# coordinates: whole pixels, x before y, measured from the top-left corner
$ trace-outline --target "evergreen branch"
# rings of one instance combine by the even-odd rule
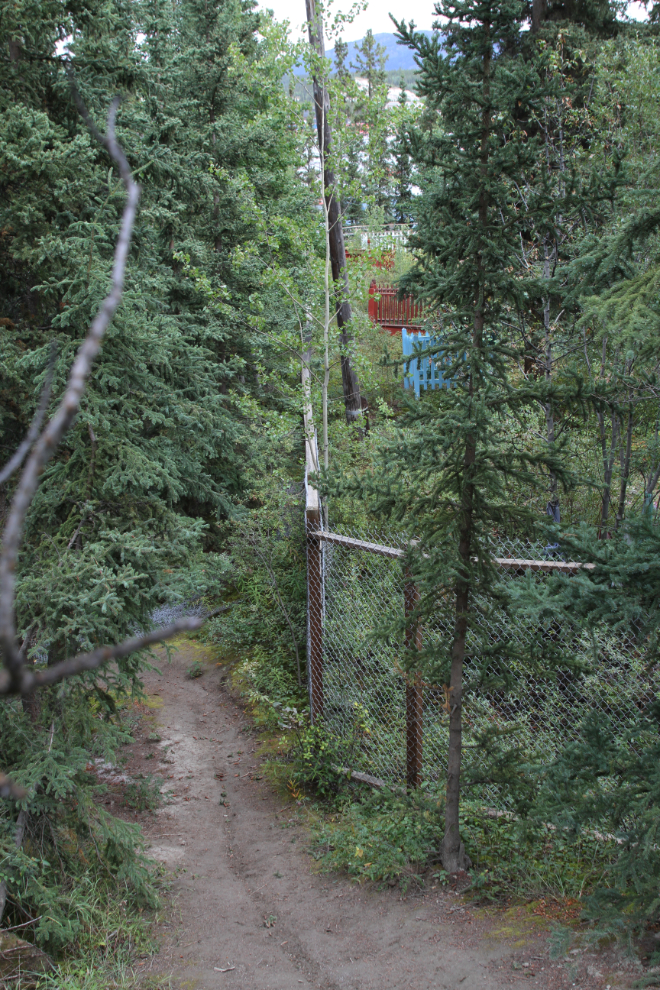
[[[42,423],[45,416],[50,398],[55,364],[56,348],[53,344],[51,351],[49,366],[40,401],[27,434],[17,450],[0,472],[0,485],[4,484],[20,466],[40,433]]]
[[[209,618],[227,609],[219,609],[200,617],[190,617],[182,619],[169,626],[159,628],[149,633],[128,639],[117,645],[100,647],[93,651],[59,662],[39,672],[21,667],[18,684],[9,671],[0,671],[0,696],[11,694],[28,694],[44,686],[50,686],[75,675],[97,669],[108,661],[122,658],[156,643],[171,638],[179,633],[195,631]]]
[[[22,847],[27,819],[27,811],[24,807],[19,813],[16,824],[14,840],[16,849],[20,850]],[[0,925],[4,914],[7,897],[7,883],[4,879],[0,884]]]
[[[17,647],[14,609],[16,570],[25,521],[42,473],[77,414],[93,363],[100,350],[105,333],[113,318],[122,298],[125,272],[140,192],[139,187],[134,181],[126,157],[115,136],[115,119],[120,99],[114,98],[109,110],[107,134],[101,134],[89,114],[76,88],[69,69],[72,91],[77,107],[87,126],[118,166],[127,194],[114,255],[111,290],[103,301],[75,358],[65,393],[54,415],[36,440],[20,479],[10,507],[0,553],[0,647],[2,651],[6,685],[4,693],[20,692],[26,676],[21,655]]]

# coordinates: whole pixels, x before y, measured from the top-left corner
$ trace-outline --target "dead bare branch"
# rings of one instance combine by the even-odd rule
[[[103,646],[91,652],[69,658],[43,670],[35,670],[29,667],[23,667],[20,673],[18,685],[7,670],[0,671],[0,696],[15,694],[26,695],[42,687],[52,685],[77,674],[96,669],[109,661],[119,659],[153,644],[170,638],[182,632],[189,632],[198,629],[209,618],[226,609],[220,609],[199,617],[190,617],[182,619],[170,626],[162,627],[144,635],[133,637],[114,646]]]
[[[105,147],[118,167],[126,189],[126,200],[114,255],[111,288],[94,319],[73,363],[66,391],[54,415],[36,440],[24,468],[11,504],[3,537],[0,555],[0,648],[3,657],[5,694],[22,692],[29,674],[25,672],[16,640],[14,609],[16,569],[26,516],[38,485],[40,475],[76,416],[93,363],[98,354],[106,331],[122,298],[125,271],[140,192],[132,176],[126,157],[115,136],[115,121],[119,100],[115,99],[109,109],[107,135],[99,133],[72,81],[74,98],[81,114],[90,130]],[[77,673],[79,669],[92,669],[98,663],[86,668],[81,657],[56,666],[62,671],[57,680],[70,674],[63,672],[63,665],[72,664],[71,673]],[[105,659],[112,657],[112,648],[103,648],[110,651]]]

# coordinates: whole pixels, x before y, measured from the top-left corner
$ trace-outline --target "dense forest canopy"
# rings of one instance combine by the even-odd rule
[[[428,33],[397,23],[399,43],[418,68],[395,80],[376,35],[349,49],[336,22],[331,57],[323,59],[247,0],[96,0],[35,4],[20,0],[0,12],[0,462],[7,462],[24,438],[49,380],[51,413],[63,394],[72,361],[107,291],[126,192],[116,167],[75,106],[74,90],[101,128],[114,95],[120,96],[116,133],[141,194],[121,300],[87,384],[75,422],[49,461],[28,514],[16,576],[15,622],[26,663],[37,670],[152,627],[158,608],[226,607],[205,631],[233,661],[240,657],[256,698],[308,718],[304,668],[306,636],[303,409],[312,408],[328,457],[317,478],[330,524],[366,531],[387,526],[414,542],[406,560],[420,593],[414,621],[422,624],[451,601],[452,635],[404,661],[447,690],[449,774],[442,793],[442,863],[449,874],[470,865],[460,834],[463,667],[468,640],[504,684],[513,661],[553,669],[565,662],[546,636],[494,646],[478,628],[480,611],[495,606],[560,624],[567,613],[590,635],[598,622],[617,634],[634,623],[650,686],[626,735],[604,716],[547,764],[534,766],[496,733],[479,743],[493,758],[493,781],[521,816],[617,833],[622,853],[589,903],[593,918],[643,927],[658,921],[658,741],[657,660],[660,306],[659,118],[660,70],[656,6],[644,25],[629,21],[615,0],[459,0],[437,4],[440,28]],[[100,808],[89,758],[115,759],[129,733],[125,717],[150,658],[142,651],[49,689],[0,703],[0,765],[28,794],[0,807],[0,903],[8,923],[39,917],[30,937],[57,955],[78,944],[89,909],[82,879],[101,874],[110,891],[119,880],[134,904],[155,901],[135,829]],[[443,364],[449,387],[421,395],[402,390],[402,343],[368,319],[370,283],[410,295],[423,306],[433,359]],[[504,535],[595,566],[574,576],[504,588],[491,548]],[[343,218],[350,322],[338,336],[330,261],[329,200]],[[293,77],[299,64],[328,98],[329,160],[319,150],[312,90]],[[352,423],[341,378],[350,361],[363,403]],[[407,618],[391,614],[370,635],[405,643]],[[4,526],[20,474],[0,485],[0,522]]]

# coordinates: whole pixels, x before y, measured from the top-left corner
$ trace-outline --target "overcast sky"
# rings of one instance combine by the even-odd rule
[[[408,21],[413,20],[418,28],[431,29],[434,18],[433,12],[434,4],[433,0],[371,0],[366,10],[358,16],[352,24],[346,25],[342,33],[345,41],[359,40],[370,27],[374,33],[393,32],[394,28],[388,15],[390,11],[397,19],[404,18]],[[273,10],[278,20],[289,20],[294,38],[299,37],[305,18],[305,0],[259,0],[259,7]],[[641,3],[629,3],[629,14],[638,19],[646,18],[646,13]],[[347,13],[351,5],[351,0],[335,0],[330,9],[333,14],[337,9]]]
[[[408,20],[414,20],[417,26],[423,29],[430,29],[433,21],[433,0],[371,0],[366,10],[358,16],[352,24],[346,25],[342,33],[345,41],[361,39],[370,27],[374,33],[393,32],[394,27],[388,15],[391,11],[396,18],[404,17]],[[290,20],[293,36],[297,37],[301,28],[305,21],[305,0],[259,0],[259,7],[273,9],[277,20]],[[330,9],[331,17],[338,10],[346,12],[351,8],[351,0],[335,0]]]

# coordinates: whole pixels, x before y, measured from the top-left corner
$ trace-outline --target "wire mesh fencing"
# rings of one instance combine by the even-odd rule
[[[416,605],[416,590],[407,579],[404,563],[405,540],[395,535],[322,532],[314,522],[308,530],[309,597],[308,673],[312,714],[337,735],[357,740],[354,768],[396,786],[437,780],[445,774],[449,729],[448,688],[404,671],[404,644],[378,635],[386,616],[406,616]],[[590,634],[567,616],[548,621],[541,632],[561,659],[547,670],[532,668],[520,658],[532,632],[529,615],[475,599],[466,649],[463,713],[465,762],[477,766],[484,756],[476,742],[485,729],[505,730],[510,744],[547,761],[565,741],[577,737],[580,725],[591,710],[605,714],[625,731],[660,686],[658,675],[647,669],[644,640],[634,628],[625,635],[606,631]],[[501,559],[503,581],[518,581],[522,572],[539,567],[534,580],[546,580],[548,547],[499,538],[493,545],[493,556]],[[417,648],[446,648],[453,634],[452,603],[448,600],[421,629],[409,631]],[[495,646],[505,641],[512,646],[503,677],[501,664],[484,662],[484,644]],[[498,796],[491,787],[484,788],[491,800]]]

